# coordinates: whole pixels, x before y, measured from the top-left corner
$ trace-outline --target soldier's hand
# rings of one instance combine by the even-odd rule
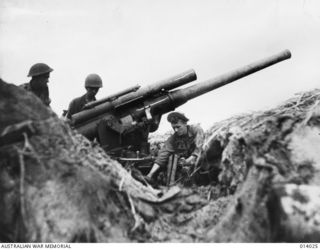
[[[187,165],[186,160],[184,157],[180,157],[182,158],[179,158],[179,165],[181,165],[182,166]]]
[[[186,165],[193,166],[196,162],[196,156],[192,155],[186,159],[185,162]]]

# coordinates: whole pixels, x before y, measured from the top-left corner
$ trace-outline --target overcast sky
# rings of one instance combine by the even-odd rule
[[[198,122],[206,129],[215,122],[237,114],[271,108],[291,97],[297,92],[320,88],[320,1],[314,0],[149,0],[0,0],[0,77],[9,82],[19,84],[30,81],[27,77],[28,70],[34,63],[43,62],[54,68],[49,84],[52,109],[60,116],[72,99],[85,93],[84,80],[89,73],[97,73],[103,78],[104,88],[97,94],[97,99],[136,84],[145,85],[164,79],[190,69],[195,69],[200,82],[289,48],[292,53],[292,58],[193,100],[178,109],[186,114],[194,124]],[[159,132],[170,129],[164,116]]]

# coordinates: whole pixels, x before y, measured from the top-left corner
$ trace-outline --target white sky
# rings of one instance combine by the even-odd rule
[[[97,98],[101,98],[127,87],[139,84],[143,86],[172,76],[192,68],[196,71],[198,78],[197,82],[203,81],[286,49],[292,51],[292,58],[193,100],[177,109],[185,113],[194,124],[198,122],[206,129],[215,122],[229,117],[235,114],[271,108],[301,91],[305,91],[320,87],[320,1],[315,0],[80,0],[0,0],[0,77],[9,82],[19,84],[30,81],[27,77],[28,70],[34,63],[43,62],[54,68],[49,84],[52,109],[60,116],[73,98],[84,94],[84,78],[91,73],[97,73],[103,78],[104,88],[98,93]],[[159,132],[164,132],[170,128],[164,115]]]

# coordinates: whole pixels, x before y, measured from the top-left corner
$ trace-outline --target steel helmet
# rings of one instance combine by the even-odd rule
[[[100,76],[96,74],[90,74],[86,77],[85,82],[85,87],[94,87],[101,88],[102,86],[102,80]]]
[[[32,77],[37,76],[44,74],[49,73],[53,71],[54,70],[47,65],[48,64],[42,63],[37,63],[33,65],[30,69],[28,75],[28,77]]]

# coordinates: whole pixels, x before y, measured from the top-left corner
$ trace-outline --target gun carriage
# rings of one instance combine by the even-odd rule
[[[169,78],[144,87],[136,86],[129,88],[118,93],[94,102],[87,105],[85,110],[73,115],[71,119],[72,126],[80,133],[92,140],[96,138],[107,153],[121,161],[127,159],[133,162],[142,162],[150,160],[149,153],[148,134],[157,130],[162,116],[164,114],[174,110],[188,101],[232,82],[290,58],[291,54],[288,49],[279,53],[250,64],[214,78],[183,88],[177,88],[198,79],[194,70],[190,70]]]

